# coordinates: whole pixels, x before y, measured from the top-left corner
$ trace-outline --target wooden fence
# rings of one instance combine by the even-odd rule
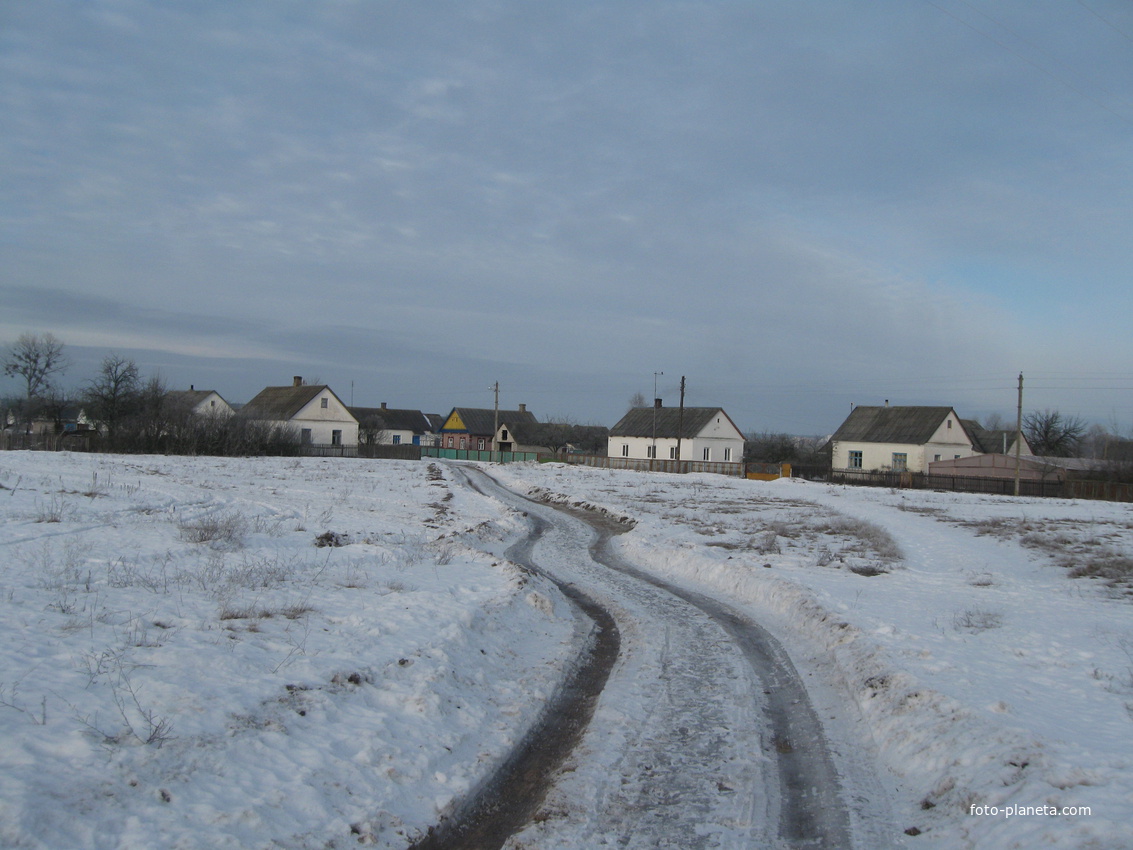
[[[992,494],[1014,496],[1015,483],[1013,478],[1000,478],[976,476],[935,475],[922,473],[885,471],[833,470],[828,467],[819,467],[795,465],[793,474],[797,477],[858,486],[870,486],[897,489],[918,489]],[[1064,480],[1055,479],[1037,480],[1020,479],[1019,496],[1093,499],[1125,502],[1133,501],[1133,484],[1071,477]]]
[[[700,472],[725,475],[736,477],[744,475],[744,465],[740,463],[732,463],[701,461],[680,461],[664,459],[648,459],[586,455],[566,454],[553,459],[564,463],[601,468],[678,473]]]

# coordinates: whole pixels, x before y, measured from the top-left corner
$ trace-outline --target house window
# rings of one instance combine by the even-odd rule
[[[655,445],[647,446],[647,457],[651,459],[655,459],[657,455],[657,449]]]
[[[711,447],[705,447],[703,451],[703,461],[711,461]]]
[[[732,449],[729,447],[725,447],[724,450],[724,458],[723,458],[725,462],[730,462],[732,459]]]
[[[934,461],[940,461],[943,457],[939,454],[935,454],[934,457]]]
[[[337,429],[331,431],[331,446],[342,446],[342,431]]]
[[[622,444],[621,450],[621,454],[624,458],[629,456],[629,444]]]
[[[501,430],[501,441],[506,442],[509,440],[508,433],[506,428]]]
[[[907,471],[908,467],[908,460],[907,453],[898,453],[896,452],[892,454],[892,468],[896,471]]]
[[[450,435],[448,438],[448,447],[453,449],[454,445],[454,437]]]
[[[309,428],[302,428],[301,431],[301,440],[302,444],[307,445],[312,444],[312,430]]]
[[[461,436],[459,448],[464,451],[467,447],[467,438]]]
[[[951,429],[952,427],[952,420],[948,418],[947,423],[947,429]]]
[[[392,445],[401,445],[401,435],[396,434],[392,436]]]
[[[480,450],[485,450],[486,443],[484,439],[479,439],[478,444],[479,451]]]
[[[863,469],[863,452],[859,450],[851,450],[848,454],[848,466],[852,469]]]
[[[329,404],[329,398],[323,397],[320,401],[320,407],[323,409],[327,409]]]
[[[669,448],[669,457],[672,461],[677,459],[677,448],[674,446]]]

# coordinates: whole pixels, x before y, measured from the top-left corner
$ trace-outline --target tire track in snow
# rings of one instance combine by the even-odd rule
[[[561,767],[585,732],[610,673],[620,654],[620,634],[610,613],[576,586],[560,581],[541,570],[533,560],[533,549],[552,524],[535,516],[529,535],[506,550],[507,558],[553,582],[574,606],[580,618],[591,624],[573,668],[536,722],[495,773],[453,813],[412,846],[411,850],[497,850],[533,817],[546,795],[549,776]],[[465,474],[466,483],[483,494],[481,487]]]
[[[497,848],[526,825],[521,847],[546,840],[555,847],[553,809],[578,800],[578,786],[564,791],[560,769],[569,755],[571,775],[596,758],[612,775],[586,791],[595,810],[581,830],[590,840],[626,847],[749,847],[754,843],[794,847],[853,847],[850,820],[821,725],[788,655],[771,635],[740,612],[715,599],[665,582],[626,563],[608,546],[613,535],[626,529],[584,513],[580,518],[598,533],[588,545],[590,567],[569,570],[570,582],[534,564],[534,545],[551,531],[563,530],[550,511],[501,486],[485,473],[465,468],[460,472],[474,489],[529,511],[535,530],[507,554],[553,581],[578,604],[586,600],[586,616],[611,617],[593,598],[602,597],[641,639],[620,661],[607,698],[615,704],[632,692],[649,695],[642,716],[616,730],[585,730],[610,670],[592,679],[584,712],[560,706],[548,712],[491,782],[414,849]],[[568,746],[539,761],[548,742],[547,717],[563,711],[576,719]],[[556,789],[556,803],[538,826],[529,823],[552,786]],[[604,748],[622,745],[612,764]],[[597,633],[618,633],[613,621]],[[581,658],[573,677],[593,661]],[[569,704],[573,683],[559,696]],[[580,562],[577,551],[560,560]],[[590,745],[576,747],[585,732]],[[575,579],[588,586],[588,592],[579,591]]]

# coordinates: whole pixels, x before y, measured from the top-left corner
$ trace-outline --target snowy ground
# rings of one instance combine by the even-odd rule
[[[573,617],[550,588],[494,555],[519,533],[523,518],[457,484],[442,465],[338,459],[210,459],[3,453],[0,461],[0,846],[46,848],[402,847],[486,774],[530,722],[573,649]],[[508,485],[550,501],[586,502],[638,520],[616,543],[628,560],[741,603],[783,641],[821,700],[844,700],[861,719],[857,727],[831,730],[835,746],[858,747],[879,763],[910,848],[1130,847],[1133,837],[1133,604],[1104,578],[1070,577],[1118,570],[1133,559],[1133,508],[1118,504],[904,492],[516,464],[490,470]],[[1009,807],[1088,807],[1089,814],[1009,814]]]
[[[418,462],[127,457],[12,452],[0,454],[0,841],[4,848],[209,848],[405,846],[455,797],[468,790],[512,744],[557,678],[558,663],[569,654],[572,621],[516,569],[463,544],[470,536],[485,547],[509,528],[492,507],[448,487],[438,469]],[[341,546],[316,546],[317,538],[336,536]]]
[[[1129,595],[1103,579],[1069,577],[1128,568],[1133,556],[1133,507],[1120,504],[837,487],[796,481],[749,482],[704,475],[682,477],[518,464],[494,472],[513,487],[552,501],[582,501],[637,519],[636,528],[617,540],[629,560],[743,603],[786,644],[799,667],[856,705],[872,740],[862,740],[892,777],[895,816],[909,833],[906,846],[940,848],[1133,847],[1133,610]],[[1088,813],[1069,814],[1068,807],[1088,807]]]

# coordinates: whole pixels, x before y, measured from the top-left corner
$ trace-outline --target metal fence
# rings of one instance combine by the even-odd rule
[[[542,455],[537,452],[506,452],[482,450],[470,450],[452,449],[437,447],[420,447],[420,457],[427,457],[456,460],[467,460],[502,463],[530,461],[537,461],[545,457],[550,459],[551,455]]]

